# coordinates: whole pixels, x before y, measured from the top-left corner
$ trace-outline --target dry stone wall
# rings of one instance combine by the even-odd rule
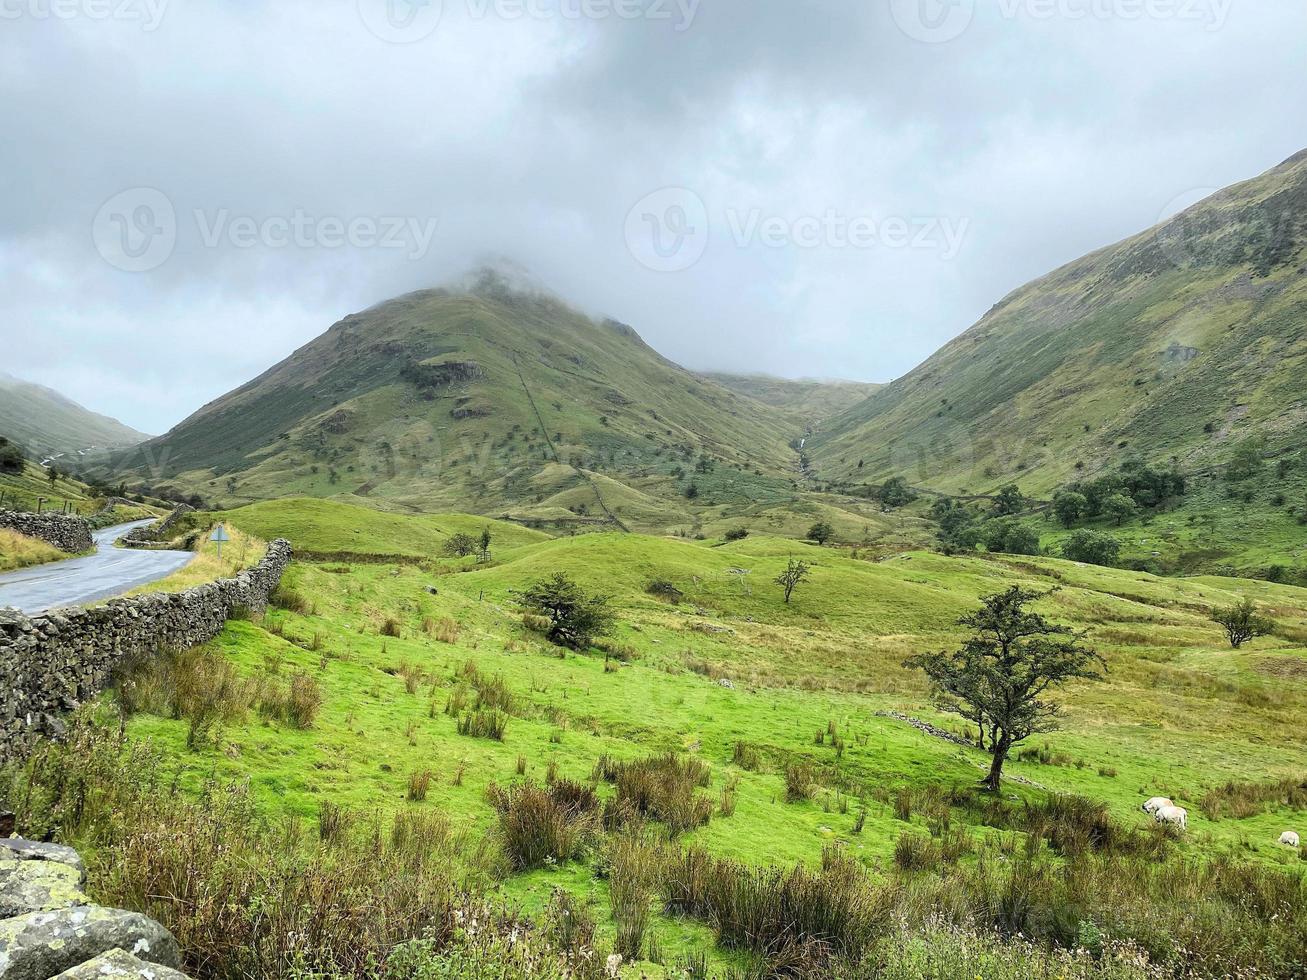
[[[119,540],[126,546],[137,546],[166,540],[168,535],[179,521],[186,515],[194,512],[195,508],[182,503],[160,522],[135,528]]]
[[[0,527],[11,529],[23,535],[40,539],[66,552],[77,553],[90,550],[93,546],[91,524],[84,518],[52,513],[40,514],[20,511],[0,510]]]
[[[185,649],[208,641],[218,634],[236,610],[263,611],[293,554],[288,540],[273,541],[258,564],[233,578],[207,583],[176,594],[157,593],[114,600],[100,607],[59,610],[30,618],[12,609],[0,610],[0,761],[23,756],[38,737],[59,735],[64,729],[60,717],[104,689],[120,663],[161,649]]]

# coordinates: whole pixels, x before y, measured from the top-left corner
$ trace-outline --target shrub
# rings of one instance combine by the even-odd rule
[[[351,821],[349,811],[330,800],[325,799],[320,802],[319,813],[319,837],[324,843],[333,844],[338,843],[344,839],[350,826]]]
[[[727,542],[732,542],[742,540],[748,537],[750,533],[749,529],[742,527],[736,527],[726,531],[723,539]]]
[[[1228,782],[1207,792],[1200,801],[1200,806],[1206,816],[1214,821],[1224,818],[1242,819],[1263,813],[1269,803],[1291,809],[1307,810],[1307,776],[1302,777],[1258,783],[1254,782]]]
[[[135,659],[120,669],[117,681],[118,703],[127,715],[141,712],[202,724],[218,721],[233,723],[241,722],[258,697],[259,691],[257,684],[240,676],[232,663],[209,645],[183,651],[167,650]]]
[[[502,675],[497,674],[488,678],[478,674],[473,681],[476,692],[474,711],[494,710],[513,715],[515,707],[515,698]]]
[[[380,635],[399,639],[402,635],[402,630],[401,625],[398,620],[393,617],[387,617],[383,622],[380,631]]]

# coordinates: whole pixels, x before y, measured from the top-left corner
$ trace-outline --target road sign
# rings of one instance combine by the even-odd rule
[[[217,547],[217,556],[221,558],[222,543],[231,540],[225,529],[224,525],[219,523],[210,535],[210,540],[216,543]]]

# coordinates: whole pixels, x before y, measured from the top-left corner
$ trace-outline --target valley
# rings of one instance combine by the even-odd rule
[[[48,666],[56,678],[38,720],[60,735],[0,770],[0,804],[26,836],[78,847],[97,901],[150,914],[175,935],[193,976],[420,980],[799,977],[826,980],[1302,978],[1307,958],[1307,853],[1285,836],[1307,830],[1307,468],[1303,384],[1307,157],[1303,155],[1017,290],[912,372],[886,385],[690,371],[660,356],[633,328],[484,270],[468,285],[415,291],[345,317],[271,368],[152,439],[24,401],[19,412],[0,399],[0,507],[108,522],[169,518],[147,558],[185,566],[137,589],[161,610],[238,594],[199,618],[209,643],[122,657],[108,673],[55,650],[59,618],[0,617],[12,691]],[[0,533],[0,569],[67,583],[78,562],[37,539]],[[274,551],[279,579],[254,593],[250,578]],[[96,609],[136,580],[87,595]],[[980,785],[998,757],[997,792]],[[1161,796],[1172,818],[1142,808]]]

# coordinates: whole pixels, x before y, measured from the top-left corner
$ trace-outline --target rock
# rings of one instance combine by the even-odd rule
[[[163,926],[141,914],[91,906],[50,912],[35,912],[0,921],[0,976],[7,980],[47,980],[113,949],[122,949],[143,960],[176,969],[182,964],[176,939]]]
[[[127,980],[187,980],[185,975],[168,967],[143,961],[121,949],[113,949],[57,975],[56,980],[103,980],[107,978],[123,978]]]
[[[36,860],[19,860],[0,854],[0,920],[31,913],[60,910],[90,904],[90,900],[82,891],[83,875],[77,868],[67,864]]]
[[[735,687],[734,683],[728,678],[721,678],[718,682],[719,686],[729,689],[734,689]]]
[[[57,844],[32,841],[21,838],[0,838],[0,866],[6,857],[20,861],[37,861],[54,862],[74,868],[79,872],[78,887],[84,886],[86,878],[86,869],[81,857],[73,848]]]

